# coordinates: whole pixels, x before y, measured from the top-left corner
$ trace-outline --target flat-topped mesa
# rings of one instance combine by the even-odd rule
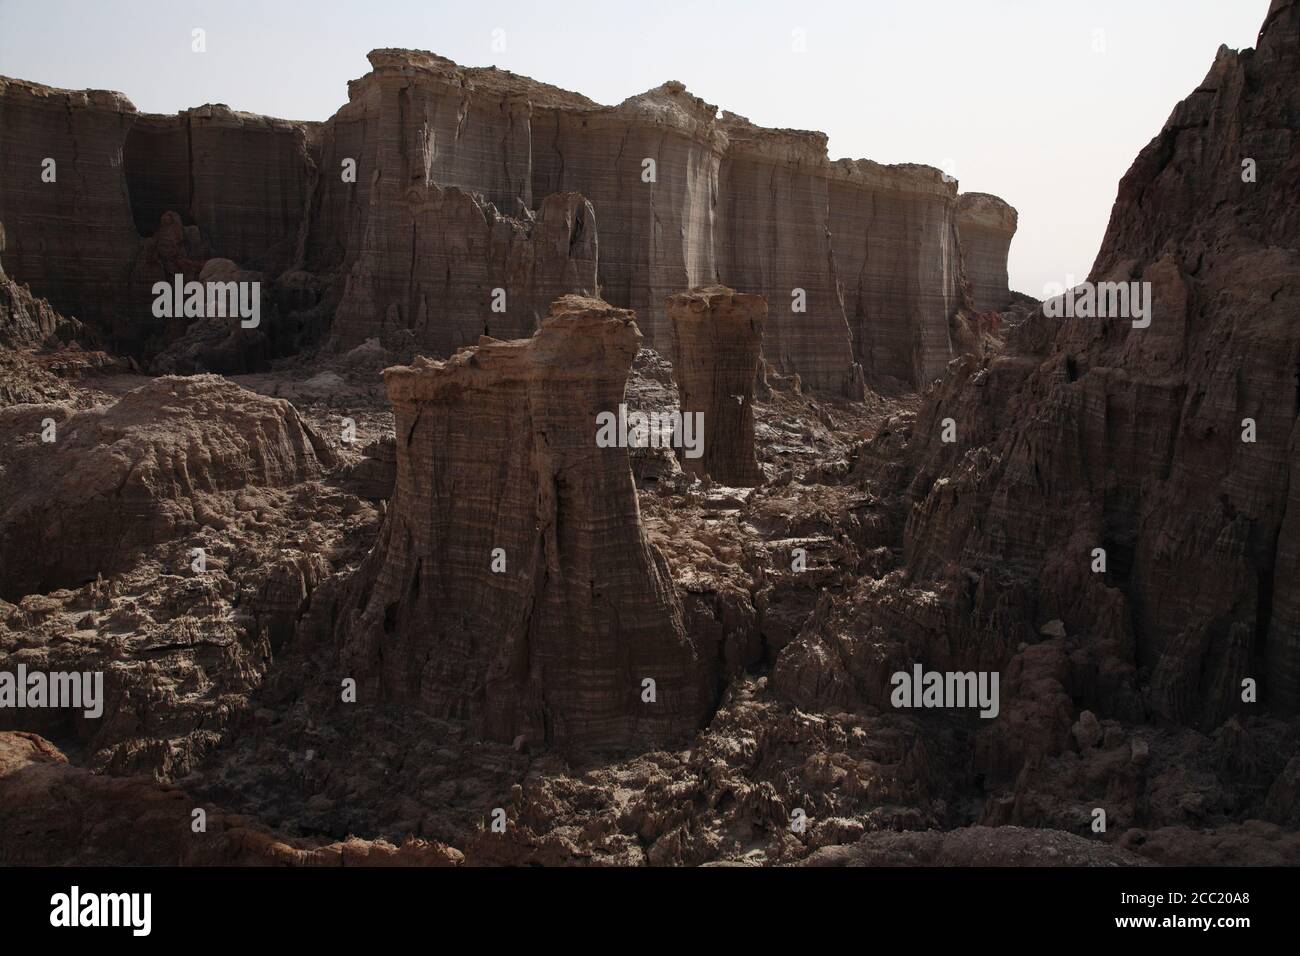
[[[979,311],[1001,311],[1011,302],[1007,267],[1009,247],[1017,227],[1018,215],[1015,209],[998,197],[983,193],[962,193],[958,199],[957,216],[966,275],[970,284],[974,307]]]
[[[756,486],[765,480],[755,454],[753,396],[760,359],[767,305],[761,296],[738,293],[726,287],[712,286],[669,297],[668,308],[674,331],[673,363],[683,417],[699,413],[702,418],[702,453],[697,459],[678,451],[683,470],[732,486]]]
[[[870,382],[892,377],[920,388],[940,376],[956,350],[950,331],[950,319],[967,305],[956,215],[957,183],[934,167],[912,164],[884,165],[863,159],[830,163],[830,226],[844,311],[853,336],[854,356]]]
[[[599,300],[568,296],[558,300],[534,337],[515,341],[484,340],[443,362],[419,357],[413,365],[384,372],[397,434],[397,483],[376,547],[361,566],[340,616],[343,676],[356,678],[362,699],[414,706],[436,715],[469,720],[473,731],[490,739],[614,746],[641,744],[690,733],[699,727],[713,704],[714,660],[686,633],[682,610],[663,557],[645,538],[626,448],[598,445],[598,415],[619,412],[629,369],[642,339],[630,313]]]

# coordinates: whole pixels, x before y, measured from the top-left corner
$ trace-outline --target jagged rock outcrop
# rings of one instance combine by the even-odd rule
[[[783,653],[774,675],[775,686],[800,701],[856,697],[880,706],[889,669],[916,658],[938,668],[1007,670],[1012,699],[984,734],[980,758],[991,778],[1008,778],[1028,757],[1045,757],[1069,746],[1076,705],[1124,722],[1160,718],[1210,732],[1234,715],[1294,714],[1300,705],[1300,510],[1296,498],[1300,468],[1300,153],[1300,2],[1275,0],[1254,51],[1221,50],[1204,82],[1176,110],[1119,184],[1118,199],[1089,281],[1150,283],[1150,325],[1139,316],[1060,319],[1040,312],[1013,330],[1001,355],[957,361],[910,425],[879,436],[882,443],[905,439],[912,464],[903,567],[882,586],[868,584],[852,614],[834,614]],[[878,633],[895,634],[887,653],[878,646]],[[1245,159],[1254,159],[1257,176],[1243,177]]]
[[[65,405],[29,405],[0,410],[0,431],[7,449],[0,482],[5,508],[0,517],[0,594],[10,599],[84,582],[119,568],[135,550],[205,524],[220,524],[219,511],[211,499],[253,484],[268,486],[288,485],[318,476],[334,462],[334,453],[286,401],[261,397],[215,375],[188,378],[162,377],[133,390],[112,405],[73,411]],[[41,440],[50,426],[53,441]],[[187,556],[177,555],[177,564],[189,563]]]
[[[398,847],[384,841],[351,839],[333,842],[280,836],[253,820],[212,807],[176,787],[164,786],[145,776],[114,777],[95,774],[71,764],[57,747],[37,734],[0,732],[0,831],[7,835],[0,849],[0,866],[98,865],[103,866],[390,866],[395,865],[458,866],[464,858],[459,851],[435,842],[410,840]],[[205,832],[193,832],[194,809],[204,809]]]
[[[957,219],[965,270],[975,308],[980,311],[1002,311],[1011,301],[1007,270],[1009,247],[1017,227],[1018,215],[1016,210],[998,197],[983,193],[963,193],[958,198]]]
[[[669,297],[668,313],[673,326],[673,366],[679,392],[681,415],[702,415],[703,451],[697,459],[678,451],[682,469],[729,485],[750,486],[760,484],[764,477],[755,453],[753,400],[755,381],[758,375],[767,305],[760,296],[739,294],[725,287],[713,286]]]
[[[339,677],[356,679],[359,700],[415,707],[433,715],[466,719],[488,739],[618,746],[689,733],[699,726],[713,703],[715,657],[689,635],[663,558],[644,536],[626,448],[597,446],[597,414],[617,411],[640,336],[630,314],[594,299],[559,298],[536,336],[515,342],[487,339],[441,363],[420,356],[412,366],[388,368],[384,377],[396,421],[398,478],[379,539],[337,614],[342,642]]]

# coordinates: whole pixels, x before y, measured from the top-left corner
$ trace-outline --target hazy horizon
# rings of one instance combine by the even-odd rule
[[[952,0],[920,5],[894,0],[840,6],[832,3],[621,6],[577,2],[562,14],[522,3],[484,3],[472,9],[440,2],[254,4],[138,1],[112,8],[55,0],[0,0],[0,74],[70,89],[99,88],[121,91],[143,112],[170,113],[207,103],[296,120],[325,120],[347,101],[347,82],[368,72],[367,52],[384,46],[426,49],[470,67],[495,65],[612,105],[674,79],[696,96],[766,126],[819,130],[829,135],[829,156],[934,165],[957,175],[962,192],[993,192],[1018,209],[1020,220],[1009,258],[1010,286],[1040,297],[1046,284],[1087,275],[1105,229],[1119,179],[1176,106],[1205,76],[1221,43],[1237,49],[1253,46],[1269,2],[1097,2],[1071,6],[1014,0],[978,7]],[[205,30],[206,52],[193,53],[191,30]]]

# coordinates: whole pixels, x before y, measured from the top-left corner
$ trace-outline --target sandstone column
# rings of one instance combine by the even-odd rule
[[[626,447],[597,447],[597,415],[619,410],[629,369],[642,339],[630,313],[594,299],[566,296],[556,301],[534,337],[509,342],[486,338],[443,362],[420,356],[412,366],[387,369],[384,380],[395,415],[397,474],[394,494],[376,547],[360,568],[339,620],[345,634],[340,663],[365,698],[416,707],[434,715],[469,720],[473,731],[493,739],[623,746],[688,733],[699,727],[713,702],[712,659],[688,636],[665,560],[644,536]]]
[[[682,415],[701,413],[703,417],[703,455],[691,459],[680,448],[677,454],[685,471],[707,476],[726,485],[751,486],[761,484],[764,476],[755,456],[753,390],[760,358],[767,305],[762,296],[739,293],[719,285],[668,297],[668,312],[673,325],[674,374],[678,385]]]

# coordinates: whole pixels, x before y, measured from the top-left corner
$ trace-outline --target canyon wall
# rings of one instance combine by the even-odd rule
[[[1007,262],[1009,247],[1017,226],[1018,212],[998,197],[982,193],[963,193],[958,198],[957,217],[961,246],[974,306],[978,311],[1002,311],[1011,301],[1007,271]]]
[[[495,740],[621,745],[687,734],[698,728],[714,703],[716,660],[685,629],[683,610],[661,553],[645,538],[626,447],[597,446],[597,415],[617,411],[641,337],[629,313],[596,300],[570,296],[558,299],[536,336],[508,342],[487,338],[442,363],[419,356],[413,366],[388,368],[384,379],[397,421],[397,482],[376,547],[366,559],[336,617],[341,634],[340,677],[356,679],[360,700],[415,704],[428,713],[470,720],[478,733]]]
[[[10,228],[10,272],[55,308],[107,333],[111,346],[147,359],[179,347],[184,360],[165,359],[164,369],[241,371],[324,340],[332,348],[349,348],[377,335],[403,348],[444,357],[483,334],[516,337],[536,330],[552,298],[565,293],[597,294],[636,313],[647,343],[667,355],[673,349],[665,299],[685,289],[721,282],[769,300],[765,361],[816,389],[860,393],[863,375],[925,385],[957,351],[949,322],[968,307],[955,222],[956,188],[929,167],[884,167],[863,160],[828,162],[825,134],[763,128],[706,103],[672,81],[613,107],[497,68],[467,69],[427,52],[376,49],[370,73],[349,84],[349,102],[325,123],[293,123],[207,105],[171,117],[138,113],[119,93],[71,93],[13,80],[2,80],[0,215]],[[221,331],[152,317],[152,283],[179,271],[195,280],[209,258],[225,259],[262,281],[267,322],[247,348],[194,348],[192,341]],[[187,231],[182,251],[167,253],[169,214]],[[41,183],[41,160],[49,154],[63,163],[59,183]],[[996,249],[976,247],[979,269],[997,271]],[[71,220],[97,226],[69,232]]]
[[[865,160],[842,160],[832,164],[830,183],[830,231],[834,244],[838,279],[845,313],[852,334],[855,360],[860,363],[869,382],[891,377],[921,388],[940,376],[955,351],[948,320],[959,310],[970,305],[964,298],[961,248],[955,220],[957,184],[932,167],[909,165],[885,166]]]
[[[132,293],[131,277],[140,242],[131,215],[123,169],[123,143],[136,114],[131,103],[119,94],[100,91],[70,92],[0,77],[0,219],[5,228],[4,263],[7,273],[64,314],[94,325],[116,339],[127,339],[142,305],[147,316],[148,299],[137,302]]]

